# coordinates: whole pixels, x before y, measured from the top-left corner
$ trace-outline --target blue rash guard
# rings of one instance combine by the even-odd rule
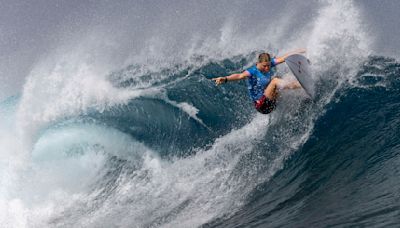
[[[251,98],[254,102],[258,100],[263,96],[265,88],[267,87],[271,80],[273,75],[274,75],[274,71],[273,67],[277,66],[275,59],[276,58],[272,58],[271,63],[271,67],[269,71],[265,73],[263,73],[257,69],[256,65],[252,66],[245,71],[248,71],[250,75],[247,79],[247,83],[249,94]]]

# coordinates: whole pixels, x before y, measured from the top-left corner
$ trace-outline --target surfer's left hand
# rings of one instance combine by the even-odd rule
[[[301,48],[294,51],[298,53],[298,54],[302,54],[306,52],[306,49],[305,48]]]

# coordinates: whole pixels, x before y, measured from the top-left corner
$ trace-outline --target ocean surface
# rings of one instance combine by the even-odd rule
[[[173,1],[170,6],[136,1],[136,5],[96,3],[98,8],[88,10],[91,20],[82,20],[81,10],[58,21],[62,32],[51,31],[52,43],[28,66],[20,87],[8,77],[1,78],[8,90],[0,101],[0,227],[400,227],[400,64],[395,51],[391,54],[374,50],[376,42],[363,18],[371,5],[350,1],[320,1],[294,6],[286,2],[275,4],[269,12],[276,17],[265,24],[255,17],[260,9],[251,10],[238,21],[227,16],[210,17],[215,21],[202,24],[198,22],[207,18],[200,13],[207,9],[219,15],[226,11],[239,13],[246,3],[234,2],[228,6],[218,3],[201,4]],[[302,89],[281,91],[276,110],[267,116],[257,113],[248,97],[245,80],[216,86],[210,78],[242,71],[254,64],[259,53],[266,51],[278,56],[290,50],[302,47],[307,48],[306,56],[311,60],[316,99],[312,101]],[[287,81],[295,81],[285,63],[277,67],[277,74]],[[93,12],[102,13],[110,10],[118,13],[93,16]],[[275,9],[293,16],[286,20]],[[129,25],[138,30],[121,33]],[[167,11],[157,16],[165,20],[155,20],[152,14]],[[24,72],[9,68],[1,72]],[[127,15],[129,6],[137,13]],[[167,13],[175,13],[182,18],[177,18]],[[190,15],[186,10],[196,8]],[[162,28],[170,22],[172,27]]]

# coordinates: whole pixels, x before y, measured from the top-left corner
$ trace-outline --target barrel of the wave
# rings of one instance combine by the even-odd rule
[[[291,71],[300,83],[308,95],[314,100],[315,98],[315,90],[314,81],[312,77],[312,73],[310,69],[311,62],[305,57],[303,55],[297,54],[293,54],[286,58],[285,61]]]

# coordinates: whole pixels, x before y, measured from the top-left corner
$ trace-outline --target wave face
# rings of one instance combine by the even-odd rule
[[[62,44],[52,44],[51,50],[35,64],[26,79],[22,91],[0,102],[0,223],[7,227],[266,227],[399,226],[399,166],[400,162],[398,110],[400,103],[399,83],[400,65],[397,60],[384,56],[372,55],[369,47],[373,44],[361,23],[362,16],[356,4],[348,1],[329,1],[306,5],[273,5],[294,17],[270,17],[271,24],[281,24],[280,30],[270,26],[262,33],[251,15],[244,15],[242,20],[214,18],[218,23],[199,28],[190,20],[185,24],[170,17],[170,13],[185,15],[166,6],[150,7],[141,4],[135,17],[107,16],[108,5],[102,4],[103,14],[88,22],[90,29],[78,28],[88,34],[76,36],[62,33],[57,39]],[[312,60],[313,78],[316,84],[316,100],[311,102],[303,90],[282,91],[276,111],[269,115],[258,114],[248,98],[245,82],[231,83],[217,87],[208,78],[242,71],[253,64],[261,48],[275,52],[299,46],[308,48],[307,56]],[[166,30],[158,25],[156,33],[142,29],[151,25],[153,12],[160,8],[169,14],[156,14],[173,26]],[[221,13],[219,4],[215,9],[196,7],[193,16],[197,21],[206,9]],[[278,73],[285,80],[294,80],[285,66],[278,66]],[[132,33],[125,33],[126,24],[136,20],[150,24],[137,24]],[[71,29],[80,22],[78,13],[72,21],[65,20],[65,27]],[[310,20],[303,21],[306,9],[315,12]],[[190,9],[197,4],[181,3],[181,7]],[[228,5],[228,10],[239,7],[243,2]],[[193,31],[193,36],[185,36],[182,31]],[[96,24],[97,20],[103,21],[106,27]],[[237,29],[248,29],[243,33],[237,33]],[[110,7],[122,10],[120,4]],[[116,34],[116,40],[110,39],[110,34]],[[295,31],[298,37],[290,36]]]

